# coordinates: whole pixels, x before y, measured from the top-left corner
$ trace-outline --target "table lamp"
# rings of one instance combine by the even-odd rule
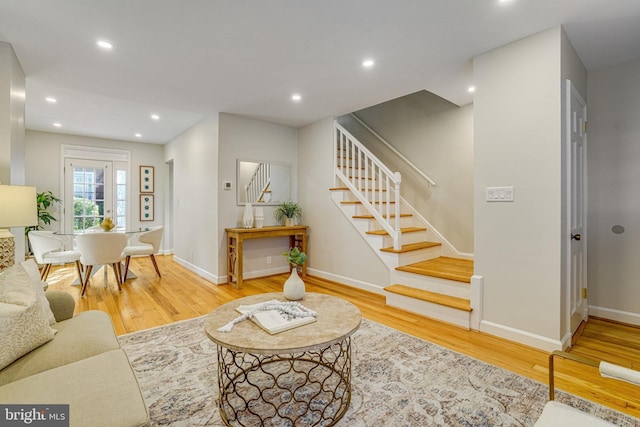
[[[34,226],[38,224],[36,191],[35,187],[7,185],[0,185],[0,271],[7,267],[12,266],[15,260],[15,245],[13,235],[7,230],[2,230],[11,227],[21,227]]]

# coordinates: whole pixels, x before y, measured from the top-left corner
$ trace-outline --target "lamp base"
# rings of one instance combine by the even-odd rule
[[[0,271],[1,271],[13,265],[15,261],[15,242],[13,234],[6,229],[0,229]]]

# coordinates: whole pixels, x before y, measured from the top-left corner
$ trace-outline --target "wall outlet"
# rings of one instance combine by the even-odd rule
[[[271,256],[267,256],[266,259],[266,261],[268,265],[272,264],[272,258]]]

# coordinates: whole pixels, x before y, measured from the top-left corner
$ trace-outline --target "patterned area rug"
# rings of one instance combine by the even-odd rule
[[[338,425],[352,427],[375,426],[532,426],[547,402],[548,390],[545,385],[368,320],[363,319],[362,327],[352,336],[352,394],[351,405]],[[217,368],[216,347],[204,334],[204,317],[121,336],[120,341],[127,353],[137,374],[154,425],[189,426],[223,426],[217,407]],[[556,399],[621,426],[640,426],[636,419],[563,392],[556,392]]]

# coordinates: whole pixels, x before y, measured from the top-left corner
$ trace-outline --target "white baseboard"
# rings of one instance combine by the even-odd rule
[[[174,255],[174,261],[191,271],[205,279],[217,285],[227,282],[227,275],[221,277],[212,274],[207,271],[200,268],[188,262],[181,258]]]
[[[384,295],[383,286],[376,285],[369,283],[356,280],[342,276],[315,269],[307,268],[307,274],[309,274],[317,277],[351,286],[360,289],[379,294]]]
[[[563,350],[563,342],[527,332],[485,320],[480,321],[480,331],[525,345],[550,352],[556,350]]]
[[[613,309],[603,307],[593,306],[589,305],[588,310],[589,315],[602,318],[616,321],[633,325],[640,325],[640,314],[629,312]]]

